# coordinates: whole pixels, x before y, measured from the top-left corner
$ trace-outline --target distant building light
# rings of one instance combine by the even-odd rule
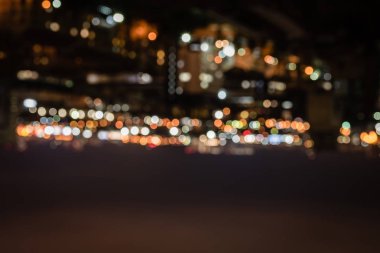
[[[28,98],[23,101],[23,105],[24,107],[29,109],[30,108],[35,108],[37,105],[37,101],[34,99]]]
[[[282,104],[282,108],[284,109],[288,109],[286,110],[291,109],[293,108],[293,103],[290,101],[284,101]]]
[[[108,137],[108,132],[106,131],[99,131],[98,134],[98,139],[101,140],[106,140],[110,139]]]
[[[148,35],[148,39],[151,41],[155,41],[157,38],[157,33],[153,32],[150,32]]]
[[[209,87],[209,83],[207,82],[201,82],[200,85],[201,88],[204,89],[208,89]]]
[[[225,47],[224,46],[223,52],[225,55],[229,57],[233,57],[235,54],[235,47],[233,45],[229,45]]]
[[[122,127],[124,128],[121,128],[120,132],[122,136],[126,136],[129,135],[130,132],[128,128],[126,127]]]
[[[43,107],[39,107],[37,112],[40,117],[41,115],[41,117],[45,116],[47,112],[45,108]]]
[[[121,106],[121,110],[124,112],[126,112],[130,110],[130,106],[128,104],[124,104]]]
[[[248,105],[253,103],[254,102],[254,98],[250,96],[243,96],[239,97],[234,97],[232,98],[232,102],[237,104]]]
[[[378,121],[380,120],[380,112],[376,112],[373,114],[373,118]],[[376,128],[377,130],[380,129],[378,126],[380,125],[378,124],[376,124]]]
[[[59,23],[55,22],[51,22],[53,23],[50,23],[50,30],[54,32],[58,32],[60,30],[60,26]]]
[[[279,61],[278,60],[277,58],[269,55],[268,55],[264,57],[265,64],[266,63],[270,65],[277,65]]]
[[[218,48],[222,48],[223,46],[223,41],[219,40],[218,39],[215,43],[215,46]]]
[[[241,85],[243,89],[247,89],[251,87],[251,82],[247,81],[249,80],[245,80],[243,81],[242,81]]]
[[[52,3],[53,7],[56,8],[60,8],[62,3],[61,2],[60,0],[54,0]]]
[[[220,100],[225,100],[227,97],[227,91],[224,89],[220,89],[222,90],[219,90],[217,95]]]
[[[289,63],[287,66],[288,70],[293,71],[295,71],[297,69],[297,65],[294,63]]]
[[[112,26],[116,24],[115,23],[113,16],[109,15],[111,16],[107,16],[106,21],[107,24]]]
[[[214,117],[217,119],[222,119],[224,115],[222,111],[220,110],[219,110],[214,113]]]
[[[285,83],[277,81],[270,81],[268,84],[268,90],[271,92],[282,92],[286,90],[286,86],[287,87]]]
[[[42,8],[46,10],[50,8],[51,6],[51,5],[50,1],[46,0],[44,0],[41,4]]]
[[[98,26],[100,23],[100,19],[97,17],[95,17],[91,20],[93,21],[91,21],[94,26]]]
[[[313,67],[309,66],[305,68],[305,74],[308,75],[312,75],[314,71]]]
[[[328,91],[332,90],[333,86],[331,82],[325,82],[322,84],[322,88],[327,91]]]
[[[99,6],[98,9],[99,12],[105,15],[110,15],[112,13],[112,9],[106,6]]]
[[[17,74],[17,78],[20,80],[36,80],[40,77],[39,76],[38,72],[29,70],[20,70]]]
[[[62,129],[62,133],[64,136],[68,136],[72,134],[72,129],[68,126],[67,126]]]
[[[131,134],[136,136],[137,135],[138,135],[140,131],[138,127],[137,126],[133,126],[130,130],[130,132]]]
[[[270,108],[272,104],[273,103],[269,100],[267,99],[263,101],[263,107],[266,108]]]
[[[225,50],[222,50],[218,52],[218,56],[219,58],[224,59],[226,56],[225,52],[223,51]]]
[[[202,73],[199,75],[199,79],[204,82],[210,83],[213,82],[214,79],[212,75],[207,73]]]
[[[315,70],[310,76],[310,79],[314,81],[318,80],[320,76],[320,74],[321,74],[319,70]]]
[[[63,108],[62,108],[58,110],[58,114],[61,118],[65,118],[67,115],[67,111]]]
[[[88,139],[92,137],[92,131],[90,130],[84,130],[82,134],[84,138]]]
[[[114,82],[121,83],[142,84],[149,84],[153,82],[153,78],[150,74],[146,73],[139,73],[135,74],[129,73],[122,73],[118,75],[111,76],[103,74],[92,73],[88,73],[86,79],[88,84],[105,84]]]
[[[88,29],[84,28],[80,31],[80,35],[83,39],[88,38],[89,34],[90,34]]]
[[[182,34],[181,38],[182,42],[187,43],[189,43],[191,40],[191,35],[189,33],[185,33],[183,34]]]
[[[70,29],[70,35],[74,37],[78,35],[78,29],[73,27],[73,28]]]
[[[113,20],[117,23],[122,23],[124,20],[124,15],[120,13],[115,13],[113,16]]]
[[[178,95],[182,95],[184,91],[182,87],[177,87],[176,90],[176,94]]]
[[[180,134],[180,130],[176,127],[171,127],[169,131],[170,135],[175,136]]]
[[[163,50],[158,50],[157,53],[157,58],[160,58],[161,59],[165,58],[165,51]]]
[[[213,131],[211,130],[206,133],[207,138],[212,139],[216,138],[216,133]]]
[[[152,83],[153,79],[151,75],[147,73],[140,73],[137,75],[138,79],[138,83],[141,84],[148,84]]]
[[[241,56],[245,56],[246,52],[247,51],[243,48],[239,48],[238,51],[238,55]]]
[[[203,42],[203,44],[202,42],[200,48],[202,52],[207,52],[208,51],[210,47],[208,43],[207,42]]]
[[[190,81],[192,77],[191,73],[187,72],[182,72],[184,73],[180,73],[179,76],[179,80],[182,82],[188,82]]]
[[[324,76],[324,80],[329,81],[332,79],[332,75],[329,73],[325,73]]]

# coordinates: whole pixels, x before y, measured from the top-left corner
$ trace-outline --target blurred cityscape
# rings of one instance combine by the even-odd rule
[[[224,153],[250,155],[258,148],[302,148],[309,157],[314,157],[319,150],[335,149],[345,152],[364,152],[377,156],[380,151],[380,105],[379,44],[371,40],[358,42],[343,33],[311,33],[301,24],[289,17],[287,11],[259,2],[254,6],[237,12],[222,8],[204,8],[195,2],[193,7],[179,5],[164,12],[156,10],[159,4],[148,0],[145,6],[129,6],[121,1],[92,1],[36,0],[0,0],[0,140],[3,147],[16,147],[21,150],[28,148],[28,142],[50,142],[51,147],[66,146],[80,150],[86,145],[98,145],[104,142],[139,144],[151,148],[168,145],[186,146],[186,152],[194,152],[218,154]]]

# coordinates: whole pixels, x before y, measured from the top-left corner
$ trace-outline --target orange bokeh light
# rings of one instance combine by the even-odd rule
[[[214,123],[215,127],[216,127],[220,128],[223,124],[224,123],[220,120],[218,119],[214,121]]]
[[[226,107],[223,109],[223,114],[225,115],[229,115],[231,112],[230,108]]]
[[[171,123],[173,125],[171,126],[178,127],[180,123],[178,119],[173,119]]]
[[[118,129],[121,129],[123,126],[123,122],[122,121],[118,121],[115,123],[115,127]]]
[[[311,66],[309,66],[305,68],[305,74],[309,75],[313,74],[314,70]]]
[[[47,9],[48,9],[52,6],[51,5],[50,1],[46,0],[44,0],[41,4],[42,8]]]
[[[218,64],[222,63],[223,59],[219,56],[217,56],[214,58],[214,62],[217,64]]]
[[[150,32],[148,35],[148,39],[151,41],[155,41],[157,38],[157,34],[154,32]]]
[[[368,133],[364,132],[361,133],[360,138],[362,141],[368,144],[372,144],[372,145],[376,144],[378,140],[378,136],[377,136],[376,132],[372,131]]]

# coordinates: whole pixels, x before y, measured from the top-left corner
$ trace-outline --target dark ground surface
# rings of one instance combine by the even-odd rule
[[[380,183],[380,159],[368,158],[361,154],[341,154],[329,152],[319,154],[315,160],[309,160],[302,152],[294,150],[260,150],[253,156],[240,156],[186,155],[182,148],[162,148],[149,151],[137,146],[118,146],[88,147],[79,153],[63,148],[52,150],[46,145],[33,145],[26,152],[0,150],[0,253],[26,252],[30,253],[61,252],[163,252],[219,252],[257,252],[358,253],[380,253],[380,207],[379,203]]]

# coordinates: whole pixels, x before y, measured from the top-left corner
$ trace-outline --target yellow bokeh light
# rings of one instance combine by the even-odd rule
[[[271,105],[271,101],[269,100],[265,100],[263,101],[263,105],[265,108],[269,108]]]
[[[218,39],[215,43],[215,46],[218,48],[222,48],[223,46],[223,41],[219,40]]]
[[[243,111],[240,113],[240,117],[244,119],[247,119],[249,116],[249,112],[247,111]]]
[[[368,144],[372,144],[372,145],[377,143],[378,139],[378,137],[376,133],[377,132],[372,131],[368,133],[364,132],[361,133],[360,138],[362,141]]]
[[[313,148],[314,144],[315,143],[311,140],[306,140],[304,143],[305,148],[309,149]]]
[[[158,50],[157,53],[157,58],[162,59],[165,57],[165,52],[162,50]]]

